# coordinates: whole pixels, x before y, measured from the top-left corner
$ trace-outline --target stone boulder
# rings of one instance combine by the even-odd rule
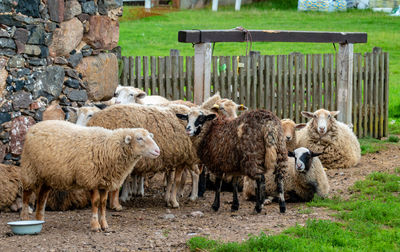
[[[7,149],[7,145],[6,145],[1,142],[0,143],[0,163],[3,162],[4,158],[6,154]]]
[[[43,112],[42,120],[64,120],[65,118],[65,114],[60,105],[55,103],[51,105]]]
[[[5,91],[7,83],[6,82],[8,75],[8,71],[6,70],[6,66],[8,63],[8,58],[6,57],[0,57],[0,96],[2,96],[4,91]]]
[[[87,84],[87,90],[88,98],[95,101],[108,100],[112,98],[114,94],[115,90],[118,85],[118,63],[117,58],[114,54],[110,53],[102,53],[96,56],[84,57],[81,62],[76,68],[77,71],[81,73],[83,77],[83,81]]]
[[[60,66],[50,66],[46,67],[44,71],[38,73],[33,88],[32,93],[35,99],[42,95],[46,95],[44,93],[52,95],[54,97],[58,97],[61,93],[65,75],[64,68]]]
[[[82,9],[80,3],[76,0],[68,0],[70,1],[66,1],[65,4],[64,21],[65,21],[69,20],[76,16],[81,14],[82,13]]]
[[[64,4],[64,0],[47,0],[48,8],[51,20],[57,22],[62,22],[64,18],[64,12],[65,8]]]
[[[11,125],[10,146],[11,153],[15,155],[21,155],[25,137],[25,136],[30,126],[34,125],[35,121],[32,117],[28,116],[20,116],[18,117],[13,119]]]
[[[56,29],[53,34],[53,39],[51,44],[49,48],[50,56],[54,57],[59,56],[67,56],[74,49],[78,46],[82,39],[83,35],[83,26],[81,22],[76,18],[72,18],[71,20],[61,23],[59,28]]]
[[[113,21],[110,17],[106,16],[91,16],[89,22],[90,26],[89,27],[89,31],[84,37],[84,41],[95,49],[103,49],[110,50],[117,46],[119,38],[119,25],[118,21]]]

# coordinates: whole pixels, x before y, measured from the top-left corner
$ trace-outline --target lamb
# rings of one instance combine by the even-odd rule
[[[296,124],[293,120],[289,119],[282,119],[281,121],[285,139],[286,141],[286,146],[288,151],[294,151],[295,148],[296,150],[297,139],[296,135],[296,131],[305,127],[307,125],[303,123],[299,124]]]
[[[125,127],[143,127],[154,133],[154,138],[159,145],[162,151],[160,157],[155,160],[145,158],[139,161],[135,167],[134,174],[141,176],[150,173],[165,172],[169,172],[167,188],[165,198],[167,205],[176,208],[180,206],[176,199],[177,189],[177,185],[180,184],[181,174],[186,167],[195,171],[198,161],[196,154],[189,137],[185,134],[185,128],[183,124],[175,119],[175,113],[184,113],[189,111],[188,107],[180,105],[170,105],[165,107],[153,106],[146,106],[134,104],[126,105],[121,105],[117,104],[94,114],[92,118],[88,122],[87,126],[99,126],[110,129],[115,129]],[[112,204],[114,208],[119,205],[117,193],[114,193]],[[197,189],[193,188],[191,200],[197,199]],[[174,174],[175,183],[171,181]]]
[[[298,140],[297,145],[299,147],[305,147],[314,152],[319,153],[324,153],[318,157],[326,169],[348,168],[356,165],[360,162],[361,156],[361,150],[357,138],[351,130],[348,125],[338,121],[334,118],[340,111],[329,111],[324,109],[320,109],[312,113],[303,111],[302,115],[308,118],[311,118],[306,127],[297,132],[297,136]]]
[[[244,113],[235,119],[229,119],[222,117],[216,119],[216,114],[210,114],[205,110],[192,107],[190,113],[186,114],[177,114],[177,117],[187,121],[186,133],[191,136],[201,162],[206,165],[210,172],[215,174],[218,187],[216,189],[214,202],[212,206],[213,211],[218,211],[220,204],[220,191],[223,174],[234,176],[233,203],[231,207],[231,211],[237,211],[239,207],[237,181],[237,176],[244,175],[256,180],[257,183],[255,211],[259,213],[262,209],[262,205],[264,201],[265,181],[264,173],[269,170],[273,171],[275,175],[275,180],[278,185],[280,212],[282,213],[286,211],[283,183],[282,179],[287,166],[287,152],[281,124],[279,119],[271,112],[264,110],[258,110]]]
[[[23,207],[21,213],[21,219],[28,219],[28,204],[31,194],[38,189],[36,209],[36,220],[44,220],[45,205],[50,189],[61,190],[84,189],[91,192],[92,216],[90,227],[93,231],[106,230],[108,226],[106,219],[106,203],[108,191],[118,189],[141,157],[156,158],[161,154],[159,148],[154,141],[151,133],[144,129],[126,129],[110,130],[98,127],[91,128],[77,125],[64,121],[50,120],[40,122],[30,128],[27,134],[21,157],[21,177],[23,188]],[[99,224],[98,211],[100,206],[100,222]]]
[[[9,209],[17,210],[18,207],[12,207],[13,204],[16,204],[17,198],[20,194],[22,187],[20,180],[20,171],[19,167],[11,165],[0,164],[0,196],[1,194],[0,201],[0,210],[4,210]]]
[[[171,101],[161,96],[155,95],[147,96],[145,92],[142,90],[137,88],[125,86],[119,86],[116,91],[115,94],[116,97],[115,102],[117,104],[131,104],[135,103],[142,104],[149,104],[154,105],[163,104],[167,104]]]
[[[311,201],[313,198],[315,193],[322,198],[327,198],[330,188],[328,179],[324,169],[318,157],[322,153],[315,153],[303,147],[301,147],[293,151],[289,151],[288,167],[285,173],[284,181],[285,187],[285,200],[288,202],[304,202]],[[266,195],[270,195],[269,200],[277,198],[276,191],[277,185],[273,180],[274,174],[270,171],[265,172],[266,182]],[[248,201],[255,197],[254,191],[255,185],[254,181],[245,176],[244,180],[243,195]]]

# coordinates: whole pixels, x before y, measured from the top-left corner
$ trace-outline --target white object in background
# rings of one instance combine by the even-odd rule
[[[235,3],[235,11],[239,11],[241,6],[241,0],[236,0]]]
[[[145,0],[145,9],[148,10],[151,8],[151,0]]]
[[[360,9],[365,9],[369,8],[369,0],[358,0],[357,3],[358,1],[357,8]]]
[[[400,5],[396,8],[394,8],[390,15],[391,16],[400,16]]]
[[[218,0],[213,0],[212,3],[212,11],[217,11],[218,9]]]
[[[375,12],[381,12],[390,13],[392,10],[392,8],[373,8],[371,9]]]

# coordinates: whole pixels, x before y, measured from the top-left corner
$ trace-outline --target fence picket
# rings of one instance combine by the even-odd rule
[[[144,92],[149,95],[150,94],[149,89],[149,71],[148,58],[147,56],[143,56],[143,71],[144,87]]]
[[[158,57],[158,85],[159,95],[164,97],[166,96],[164,80],[165,80],[165,58],[163,57]]]
[[[232,96],[231,95],[232,100],[236,102],[236,103],[240,102],[238,95],[239,91],[238,86],[238,72],[239,70],[238,65],[238,61],[239,57],[237,56],[233,56],[232,59],[232,67],[233,77]]]
[[[158,91],[156,87],[156,80],[157,82],[156,75],[156,60],[155,56],[151,56],[150,58],[151,76],[151,95],[157,95],[158,93]]]

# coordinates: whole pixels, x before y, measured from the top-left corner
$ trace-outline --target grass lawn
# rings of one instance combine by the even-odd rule
[[[195,237],[186,242],[192,251],[264,251],[268,250],[275,251],[400,251],[400,220],[399,216],[400,202],[400,171],[398,167],[397,174],[373,173],[363,181],[359,181],[350,189],[354,192],[350,200],[345,201],[340,198],[326,199],[316,199],[306,205],[310,207],[324,207],[338,211],[334,216],[340,221],[336,222],[325,220],[308,220],[305,226],[298,225],[288,229],[281,234],[270,236],[263,234],[250,237],[247,241],[240,243],[223,243],[202,237]]]
[[[400,128],[400,66],[400,18],[387,16],[387,14],[356,10],[340,13],[298,12],[293,9],[284,10],[278,9],[271,9],[271,7],[282,7],[266,2],[243,7],[240,12],[233,11],[233,7],[225,7],[214,13],[209,9],[177,11],[176,12],[155,10],[152,16],[140,19],[136,18],[151,15],[143,12],[143,8],[129,7],[124,7],[124,15],[120,20],[120,37],[119,44],[122,48],[122,54],[132,56],[164,56],[169,55],[169,49],[179,49],[182,55],[194,55],[194,50],[191,44],[177,43],[178,31],[188,29],[230,29],[240,26],[249,29],[295,30],[316,31],[359,32],[368,32],[368,44],[355,44],[354,52],[371,52],[373,47],[378,46],[390,54],[390,79],[389,116],[397,120],[393,127]],[[335,49],[332,44],[304,43],[263,43],[259,42],[252,45],[252,50],[261,51],[261,54],[286,54],[296,51],[303,53],[334,53]],[[213,55],[244,55],[246,50],[246,43],[217,43]]]

